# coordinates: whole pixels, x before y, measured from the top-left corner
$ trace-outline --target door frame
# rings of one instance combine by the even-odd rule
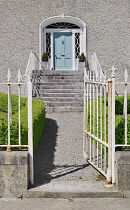
[[[41,59],[43,52],[46,52],[46,33],[50,33],[51,35],[51,57],[49,60],[50,70],[54,68],[54,33],[57,32],[71,32],[72,34],[72,70],[77,71],[78,69],[77,65],[77,61],[75,57],[75,34],[78,33],[80,34],[80,53],[84,52],[84,53],[87,59],[87,55],[86,36],[86,23],[81,20],[77,18],[69,16],[65,16],[63,15],[61,16],[56,16],[48,18],[41,23],[39,27],[39,62],[40,60],[39,66],[39,70],[41,70]],[[65,29],[67,28],[45,28],[52,23],[56,23],[58,22],[69,22],[75,24],[79,26],[79,28],[71,29],[72,28]]]
[[[46,33],[51,33],[51,57],[50,64],[51,68],[55,69],[54,68],[54,33],[63,33],[61,32],[65,33],[69,32],[72,33],[72,69],[70,69],[75,71],[76,70],[75,59],[75,33],[80,33],[80,50],[82,53],[83,49],[83,43],[82,45],[83,41],[81,40],[83,40],[83,36],[82,29],[44,29],[43,38],[44,36],[43,49],[46,49]],[[45,50],[42,50],[42,54],[44,51]]]
[[[53,43],[54,41],[53,45],[54,53],[53,57],[54,61],[53,66],[54,66],[54,70],[56,70],[56,66],[55,61],[56,63],[55,58],[55,53],[56,55],[55,48],[56,48],[55,43],[55,35],[58,34],[64,34],[64,35],[68,33],[69,34],[71,34],[71,68],[69,69],[63,69],[67,71],[70,70],[74,69],[73,68],[73,61],[72,57],[73,53],[72,46],[72,33],[70,32],[56,32],[54,33],[53,34]],[[57,70],[59,70],[58,68]],[[62,70],[62,69],[61,68],[61,70]]]

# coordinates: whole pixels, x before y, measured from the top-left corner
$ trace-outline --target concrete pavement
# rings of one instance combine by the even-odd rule
[[[0,199],[0,210],[129,210],[130,208],[130,199],[120,198],[121,199],[113,198],[102,198],[97,199],[93,198],[85,198],[87,199],[80,198],[74,199],[70,198],[64,199],[54,199],[50,198],[46,199],[42,199],[38,198],[40,199],[22,199],[24,200],[18,199],[9,199],[11,200],[5,199]]]

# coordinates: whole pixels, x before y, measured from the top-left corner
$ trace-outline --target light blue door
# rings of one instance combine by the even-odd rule
[[[54,66],[55,70],[72,70],[72,33],[54,33]]]

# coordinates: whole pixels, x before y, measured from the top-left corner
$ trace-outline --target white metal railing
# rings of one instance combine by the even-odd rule
[[[92,71],[84,71],[84,130],[83,151],[84,157],[97,169],[107,178],[107,183],[115,183],[115,147],[130,147],[128,143],[127,134],[127,88],[128,82],[127,83],[128,74],[125,70],[125,81],[122,85],[124,85],[124,114],[125,136],[125,144],[116,144],[115,141],[115,83],[116,85],[115,78],[115,67],[112,68],[111,78],[107,81],[105,74],[102,70],[97,58],[96,53],[94,53],[91,58],[92,58]]]
[[[29,58],[25,74],[23,75],[21,75],[20,69],[18,72],[18,76],[17,74],[18,79],[17,82],[14,83],[10,82],[11,74],[9,68],[8,70],[7,79],[7,83],[0,83],[0,85],[7,87],[8,91],[7,90],[8,94],[8,143],[5,145],[0,145],[0,147],[10,147],[8,148],[14,147],[18,147],[23,148],[21,147],[26,147],[28,148],[29,158],[29,168],[30,174],[29,172],[30,178],[30,183],[33,184],[34,184],[34,180],[33,163],[33,135],[32,116],[32,80],[31,82],[32,71],[34,67],[34,55],[31,51]],[[15,86],[15,91],[17,88],[18,102],[18,144],[16,145],[12,145],[10,135],[11,135],[10,131],[12,120],[12,112],[11,95],[11,90],[12,86],[14,88]],[[27,145],[23,145],[21,142],[21,100],[21,91],[23,88],[25,89],[27,94],[28,112],[28,143]]]
[[[107,155],[108,145],[106,127],[106,100],[107,84],[105,76],[99,72],[98,73],[94,71],[94,68],[93,71],[89,71],[86,73],[85,71],[84,78],[84,130],[84,144],[83,149],[84,157],[95,167],[99,170],[106,176],[107,172]],[[96,71],[97,69],[98,63],[97,61],[97,65],[95,61]]]
[[[92,58],[92,70],[90,71],[84,72],[84,136],[83,149],[84,157],[97,169],[107,178],[107,183],[115,183],[115,151],[117,147],[130,147],[128,136],[128,127],[127,122],[128,118],[127,111],[128,110],[127,105],[127,100],[128,90],[127,86],[130,85],[127,80],[128,76],[127,70],[125,70],[125,78],[124,82],[115,82],[115,73],[116,69],[112,66],[111,75],[111,79],[107,80],[105,75],[102,70],[97,58],[96,54],[94,53],[91,58]],[[124,119],[124,139],[125,137],[124,143],[118,145],[115,141],[115,88],[116,84],[123,86],[124,94],[124,107],[123,111]]]
[[[94,73],[96,77],[96,80],[100,81],[104,81],[105,80],[106,82],[106,73],[104,73],[97,58],[97,56],[95,52],[91,55],[91,69]]]

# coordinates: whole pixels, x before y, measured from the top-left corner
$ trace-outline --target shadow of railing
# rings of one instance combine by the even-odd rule
[[[41,185],[46,183],[50,182],[52,178],[50,174],[49,173],[55,168],[54,163],[54,156],[56,145],[57,136],[58,128],[56,121],[52,119],[46,118],[45,129],[44,129],[42,137],[37,150],[35,151],[34,156],[34,178],[35,186]]]
[[[63,164],[62,166],[62,161],[60,165],[54,165],[54,161],[56,148],[57,144],[57,138],[58,128],[57,123],[55,120],[47,118],[46,121],[45,128],[40,142],[39,143],[38,149],[35,151],[34,156],[34,177],[35,187],[38,186],[40,186],[47,183],[50,183],[51,181],[52,180],[60,178],[65,177],[68,175],[74,174],[78,171],[81,171],[81,174],[83,169],[89,166],[89,164],[88,163],[82,164]]]
[[[51,173],[52,179],[55,179],[66,176],[66,175],[73,174],[78,171],[80,171],[85,168],[89,166],[89,164],[83,164],[81,165],[57,165],[55,166],[55,170]]]

